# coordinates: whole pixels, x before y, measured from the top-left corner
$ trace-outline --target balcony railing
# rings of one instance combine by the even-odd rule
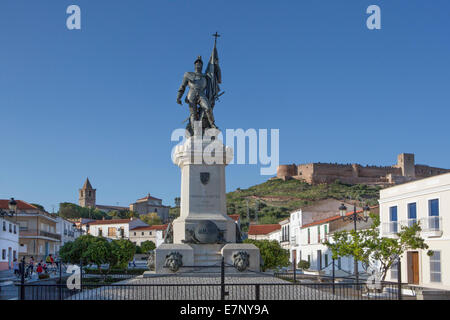
[[[438,237],[442,236],[443,231],[442,230],[442,217],[440,216],[431,216],[424,218],[420,219],[420,225],[422,229],[422,233],[426,236],[431,237]]]
[[[57,240],[61,240],[61,235],[45,231],[41,230],[36,230],[28,229],[24,230],[20,229],[20,236],[27,236],[36,237],[41,236],[55,239]]]
[[[297,245],[296,238],[296,236],[291,236],[291,240],[290,241],[291,245]]]
[[[382,229],[384,234],[395,234],[399,232],[399,223],[396,221],[391,221],[393,222],[389,222],[383,223],[383,229]]]

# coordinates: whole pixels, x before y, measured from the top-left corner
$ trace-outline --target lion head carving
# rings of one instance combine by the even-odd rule
[[[250,257],[249,253],[248,253],[244,251],[238,251],[240,252],[236,252],[232,255],[233,261],[233,265],[237,270],[241,272],[246,270],[249,266],[250,263],[249,258]]]
[[[179,269],[182,265],[182,258],[183,256],[178,252],[170,252],[166,257],[164,266],[173,272],[175,272],[179,270]]]

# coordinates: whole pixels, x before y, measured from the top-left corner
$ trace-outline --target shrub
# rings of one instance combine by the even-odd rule
[[[304,260],[300,260],[297,265],[299,269],[304,270],[306,270],[310,268],[310,262]]]

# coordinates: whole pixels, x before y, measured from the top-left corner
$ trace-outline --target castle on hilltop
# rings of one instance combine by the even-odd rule
[[[449,172],[450,170],[422,165],[415,164],[415,158],[414,154],[403,153],[398,156],[397,164],[392,166],[362,166],[358,164],[343,164],[319,163],[283,165],[279,165],[277,169],[277,177],[285,180],[292,179],[303,180],[311,184],[331,183],[337,180],[349,184],[393,185]]]

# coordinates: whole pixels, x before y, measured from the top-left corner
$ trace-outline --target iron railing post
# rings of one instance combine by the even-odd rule
[[[21,277],[20,294],[20,300],[25,300],[25,257],[23,257],[21,264]]]
[[[62,264],[61,259],[58,263],[59,269],[59,300],[62,300],[62,284],[63,286],[62,281]]]
[[[294,255],[293,260],[293,278],[295,284],[296,282],[296,258]]]
[[[225,300],[225,296],[229,295],[227,294],[229,293],[225,291],[225,266],[224,257],[222,257],[221,264],[221,300]]]
[[[401,268],[401,261],[399,257],[397,266],[398,274],[398,278],[397,283],[398,289],[397,287],[398,293],[398,300],[402,300],[402,285]]]
[[[82,259],[80,259],[80,292],[82,292],[83,280],[83,266]]]
[[[335,293],[335,260],[333,257],[332,262],[332,286],[333,296]]]

